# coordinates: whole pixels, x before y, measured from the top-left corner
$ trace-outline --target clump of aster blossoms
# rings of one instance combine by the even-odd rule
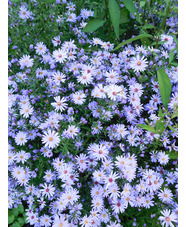
[[[65,11],[64,15],[51,15],[53,22],[59,26],[64,22],[76,38],[64,40],[62,33],[53,35],[51,40],[47,42],[35,39],[30,49],[30,53],[21,52],[16,60],[13,56],[9,69],[16,73],[10,76],[8,81],[9,141],[8,154],[9,176],[9,210],[21,204],[27,204],[25,208],[27,223],[34,226],[80,226],[84,227],[103,226],[122,226],[126,219],[131,227],[138,221],[135,215],[146,210],[148,214],[147,221],[151,218],[157,225],[168,226],[173,226],[178,223],[177,201],[178,191],[178,178],[177,161],[172,162],[170,154],[173,150],[177,154],[177,131],[173,126],[176,120],[165,115],[165,129],[163,134],[148,131],[138,126],[148,121],[150,127],[155,127],[160,118],[160,110],[164,110],[157,79],[154,75],[160,61],[165,67],[165,71],[170,79],[172,88],[167,110],[172,116],[177,109],[178,101],[177,83],[178,71],[176,66],[167,67],[168,62],[167,55],[176,45],[172,36],[166,34],[161,36],[161,41],[168,41],[159,45],[159,50],[152,47],[127,45],[117,54],[113,53],[113,44],[94,37],[89,38],[82,30],[94,12],[85,8],[81,9],[80,15],[76,15],[76,5],[71,2],[63,1]],[[32,23],[33,17],[26,4],[21,6],[18,16],[26,23]],[[36,1],[30,1],[36,6]],[[61,4],[58,0],[56,5]]]

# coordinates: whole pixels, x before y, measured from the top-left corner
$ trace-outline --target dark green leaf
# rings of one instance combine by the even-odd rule
[[[105,22],[104,20],[99,19],[96,19],[89,21],[85,28],[84,27],[83,32],[93,32],[103,25]]]
[[[119,7],[116,1],[117,0],[109,0],[109,10],[110,16],[114,29],[115,33],[117,38],[119,39],[119,32],[120,16],[120,12]]]
[[[175,151],[171,151],[169,154],[169,158],[172,159],[177,159],[178,157],[178,153],[175,153]]]
[[[17,208],[13,208],[11,211],[14,216],[16,216],[20,213],[19,212]]]
[[[156,134],[158,134],[154,128],[152,126],[144,124],[140,124],[136,125],[138,126],[153,133]]]
[[[17,220],[22,227],[25,223],[25,222],[24,218],[19,217]]]
[[[124,9],[122,9],[120,13],[120,24],[124,23],[128,23],[129,21],[129,14],[128,10]]]
[[[132,0],[123,0],[123,2],[125,6],[134,17],[135,15],[136,20],[140,23],[141,23],[141,21],[137,10]]]
[[[145,46],[149,46],[150,44],[150,42],[148,38],[142,38],[140,39],[144,47]]]
[[[120,29],[119,33],[120,35],[127,31],[127,29]]]
[[[135,37],[129,39],[121,43],[115,48],[112,50],[114,51],[127,44],[133,41],[138,40],[142,38],[149,37],[149,38],[153,38],[153,36],[148,34],[142,34],[140,35],[139,35]]]
[[[22,204],[18,204],[18,210],[21,214],[22,213],[24,212],[24,208]]]
[[[165,108],[167,109],[169,100],[170,99],[171,89],[172,88],[171,84],[170,79],[166,73],[165,73],[163,69],[159,69],[157,72],[158,78],[159,88],[161,96],[162,101]]]
[[[15,221],[17,222],[15,222],[10,226],[13,227],[20,227],[22,226],[18,223],[20,222]]]
[[[13,213],[12,215],[8,215],[8,224],[9,224],[13,223],[14,219],[15,219]]]

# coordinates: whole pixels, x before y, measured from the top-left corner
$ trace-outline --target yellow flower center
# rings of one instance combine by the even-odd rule
[[[168,217],[166,217],[166,221],[169,222],[170,220],[170,218]]]

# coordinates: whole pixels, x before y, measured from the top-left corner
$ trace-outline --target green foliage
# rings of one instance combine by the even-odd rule
[[[129,14],[128,10],[124,9],[123,8],[120,12],[120,24],[127,23],[130,21],[129,18]]]
[[[146,34],[141,34],[143,35],[139,35],[135,37],[129,39],[121,43],[113,49],[113,51],[117,50],[123,46],[133,41],[148,37],[151,38],[152,38],[152,35]]]
[[[119,7],[116,1],[117,0],[109,0],[109,10],[111,21],[113,25],[116,37],[119,39],[119,32],[120,16],[120,12]]]
[[[9,214],[11,215],[8,215],[8,224],[14,223],[13,222],[15,218],[13,214]]]
[[[155,27],[151,24],[147,24],[142,27],[144,29],[153,29]]]
[[[10,226],[13,227],[21,227],[23,225],[20,225],[20,223],[16,221],[17,222],[15,222]]]
[[[18,204],[18,206],[16,209],[15,207],[11,209],[8,210],[8,223],[10,227],[21,227],[25,225],[26,224],[26,220],[24,208],[22,204]]]
[[[125,6],[134,17],[135,15],[136,20],[140,23],[141,23],[140,17],[136,8],[132,0],[122,0]]]
[[[144,124],[139,124],[136,126],[138,126],[153,133],[156,134],[158,133],[156,131],[152,126]]]
[[[86,26],[83,30],[85,32],[94,32],[95,31],[105,23],[105,21],[100,19],[96,19],[89,21]]]
[[[141,8],[145,6],[146,2],[147,1],[140,1],[140,6]]]
[[[158,134],[162,135],[162,134],[165,129],[165,122],[163,118],[160,118],[160,120],[157,120],[155,128],[158,133]]]
[[[174,160],[178,158],[178,152],[172,151],[169,153],[169,158],[171,159],[175,159]]]
[[[170,79],[166,73],[165,73],[163,69],[158,69],[157,74],[158,78],[159,88],[161,96],[162,101],[165,108],[167,109],[169,100],[170,99],[171,89],[172,88],[171,84]]]

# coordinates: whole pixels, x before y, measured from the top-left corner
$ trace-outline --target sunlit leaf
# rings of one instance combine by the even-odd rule
[[[153,133],[156,134],[158,134],[154,128],[152,126],[144,124],[140,124],[136,125],[138,126]]]

